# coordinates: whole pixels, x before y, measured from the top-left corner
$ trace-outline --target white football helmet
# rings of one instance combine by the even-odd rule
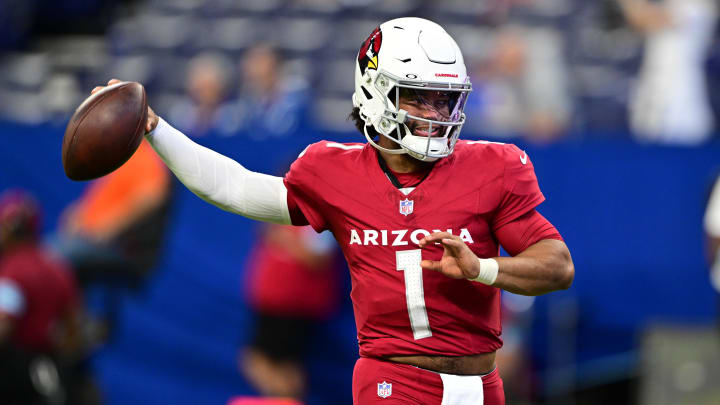
[[[358,55],[355,72],[355,91],[352,98],[354,107],[358,107],[361,119],[365,122],[364,133],[368,141],[376,148],[388,153],[399,154],[406,153],[421,161],[432,161],[451,155],[465,120],[463,111],[467,97],[472,88],[460,49],[456,43],[442,27],[431,21],[419,18],[407,17],[387,21],[375,29],[363,44]],[[424,100],[432,93],[441,93],[449,103],[449,114],[443,113],[441,119],[429,119],[410,114],[399,107],[401,91],[405,97],[409,96],[422,103],[424,108],[436,109]],[[388,149],[380,146],[367,131],[371,125],[379,134],[398,144],[401,149]],[[414,125],[426,126],[425,136],[415,135],[407,124],[414,121]],[[433,131],[438,125],[441,131]]]

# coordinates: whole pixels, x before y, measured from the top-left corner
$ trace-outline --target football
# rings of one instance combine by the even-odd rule
[[[62,151],[62,162],[67,177],[73,180],[89,180],[106,175],[124,164],[134,153],[143,138],[148,111],[145,88],[137,82],[122,82],[107,87],[87,98],[76,110],[67,125],[63,140]]]

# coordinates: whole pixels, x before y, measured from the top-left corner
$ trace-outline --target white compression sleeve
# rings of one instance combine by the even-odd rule
[[[154,131],[145,136],[165,163],[185,186],[204,200],[226,210],[253,219],[282,224],[291,224],[287,201],[287,191],[282,178],[250,171],[235,161],[227,157],[198,144],[160,118],[159,122]]]

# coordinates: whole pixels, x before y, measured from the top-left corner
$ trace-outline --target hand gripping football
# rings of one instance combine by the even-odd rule
[[[69,121],[64,136],[62,150],[62,162],[67,177],[73,180],[88,180],[103,176],[122,166],[133,154],[138,147],[144,134],[148,113],[148,108],[144,87],[136,82],[122,82],[107,87],[87,98],[77,109]]]

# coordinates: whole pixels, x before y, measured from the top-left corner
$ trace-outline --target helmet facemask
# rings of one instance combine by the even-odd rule
[[[383,72],[378,73],[374,81],[368,73],[370,94],[384,95],[384,109],[376,122],[368,122],[364,132],[367,139],[375,147],[386,152],[396,154],[407,153],[420,161],[433,161],[450,155],[453,151],[466,117],[463,112],[471,87],[470,83],[462,84],[454,84],[435,82],[422,82],[400,79]],[[371,124],[379,134],[399,145],[401,149],[392,149],[384,148],[377,144],[368,133],[367,127]],[[420,110],[420,115],[413,115],[406,109]],[[403,102],[413,107],[400,108]]]

